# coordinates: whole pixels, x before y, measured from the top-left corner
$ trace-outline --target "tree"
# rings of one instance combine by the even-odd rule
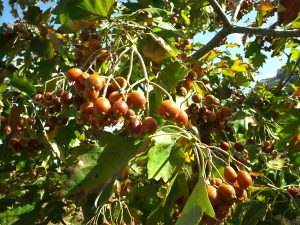
[[[0,89],[1,136],[0,155],[0,224],[47,224],[51,223],[72,224],[172,224],[178,225],[213,224],[299,224],[300,140],[299,84],[290,84],[296,92],[288,93],[284,87],[299,69],[299,8],[295,1],[260,1],[242,0],[238,1],[214,0],[196,1],[192,0],[119,2],[112,0],[60,0],[54,9],[44,9],[38,5],[39,1],[10,1],[11,11],[17,20],[12,27],[4,23],[0,29],[1,84]],[[286,54],[286,79],[275,87],[269,88],[258,82],[254,88],[250,86],[258,69],[271,57],[278,57]],[[217,32],[206,45],[194,38],[197,33]],[[227,36],[233,33],[243,34],[243,46],[227,42]],[[277,15],[277,7],[280,20],[267,29],[263,27]],[[245,17],[255,14],[255,22],[241,22]],[[243,54],[231,54],[231,48],[243,49]]]

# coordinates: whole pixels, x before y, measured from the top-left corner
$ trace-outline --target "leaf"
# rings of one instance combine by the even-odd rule
[[[266,163],[267,167],[271,169],[277,170],[281,170],[285,165],[286,164],[286,160],[283,158],[276,158],[278,159],[271,160]]]
[[[271,0],[261,0],[260,4],[257,6],[257,10],[266,11],[272,10],[274,8],[270,1]]]
[[[211,217],[215,218],[215,214],[212,206],[208,197],[208,193],[207,192],[205,183],[203,180],[199,180],[196,185],[185,206],[184,207],[183,211],[182,211],[178,220],[175,225],[197,225],[200,221],[203,215],[203,213],[205,213]]]
[[[2,16],[4,7],[3,5],[3,1],[1,0],[0,1],[0,16]]]
[[[66,182],[65,193],[74,196],[76,196],[89,193],[91,191],[102,190],[112,178],[116,177],[119,172],[127,165],[129,160],[134,157],[137,152],[140,142],[133,138],[114,135],[106,132],[96,133],[98,140],[98,144],[85,144],[73,149],[73,157],[69,158],[69,167],[70,179]]]
[[[30,45],[30,50],[32,51],[39,56],[44,58],[48,59],[52,58],[54,54],[52,45],[50,41],[47,39],[39,36],[32,39]]]
[[[28,23],[34,25],[38,25],[41,21],[42,17],[41,14],[42,12],[40,8],[36,6],[33,6],[28,8],[27,12],[24,13],[24,16]]]
[[[249,68],[249,65],[245,63],[242,63],[242,60],[237,60],[233,62],[235,63],[231,66],[231,70],[238,72],[247,72]]]
[[[170,179],[174,172],[179,170],[182,166],[184,162],[184,153],[182,149],[176,144],[176,139],[171,135],[163,135],[161,136],[157,136],[153,138],[154,144],[150,149],[148,154],[149,160],[147,165],[148,175],[149,179],[153,178],[156,180],[163,179],[164,182],[166,182]],[[157,134],[164,134],[162,132]]]
[[[110,13],[115,2],[115,0],[82,0],[81,3],[77,4],[78,7],[84,10],[89,12],[103,17],[107,17],[109,13]]]
[[[292,22],[292,26],[297,29],[300,29],[300,14],[298,14],[298,17]]]
[[[264,219],[266,215],[268,208],[266,203],[260,201],[254,200],[252,201],[248,201],[237,205],[236,209],[234,212],[232,216],[232,224],[237,225],[256,225],[259,221]]]
[[[166,67],[162,70],[160,75],[158,79],[157,80],[167,91],[172,92],[174,93],[176,90],[177,82],[182,79],[186,74],[188,72],[188,68],[187,68],[179,62],[169,62],[164,66]]]
[[[15,222],[17,222],[22,215],[32,212],[35,208],[35,205],[27,204],[23,206],[21,206],[16,208],[5,212],[0,214],[0,223],[3,224],[9,225],[11,224],[15,224]],[[34,218],[33,217],[31,222],[33,222]],[[28,222],[30,221],[25,221]],[[24,220],[23,222],[25,222]]]
[[[51,78],[52,73],[55,71],[57,63],[57,59],[54,58],[49,60],[44,60],[37,63],[37,67],[36,72],[38,77],[42,79],[44,81],[46,81]]]
[[[11,79],[10,84],[12,87],[16,88],[22,92],[23,92],[30,96],[31,95],[37,92],[33,84],[25,77],[21,77],[15,73],[14,73]]]
[[[250,58],[252,63],[253,63],[253,66],[257,68],[261,66],[262,66],[265,61],[267,57],[262,53],[261,52],[261,45],[258,44],[257,41],[256,41],[249,43],[249,44],[246,49],[245,53],[245,57],[248,58]]]

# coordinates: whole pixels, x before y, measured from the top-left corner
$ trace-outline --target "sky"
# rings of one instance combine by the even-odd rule
[[[258,74],[254,79],[259,81],[259,80],[267,78],[276,76],[276,74],[277,70],[281,68],[284,64],[286,60],[285,56],[281,60],[276,57],[272,58],[270,53],[267,52],[263,53],[267,55],[267,59],[263,66],[259,69]],[[8,0],[4,0],[4,9],[2,17],[0,17],[0,25],[5,22],[12,25],[14,20],[16,20],[14,18],[10,13],[10,8],[8,4]],[[200,34],[196,35],[195,40],[195,42],[201,41],[202,45],[210,41],[209,40],[213,37],[215,33],[207,33],[205,34]],[[232,42],[240,44],[242,46],[241,40],[243,35],[239,34],[232,34],[228,36],[228,42]],[[55,3],[48,3],[44,4],[40,0],[39,7],[44,10],[49,9],[47,8],[55,6]],[[245,25],[245,21],[248,20],[254,21],[255,19],[255,14],[251,13],[248,18],[244,18],[238,25]],[[232,48],[230,51],[235,54],[235,53],[239,53],[244,56],[242,47],[240,48]],[[270,25],[274,22],[276,18],[272,18],[266,26]]]

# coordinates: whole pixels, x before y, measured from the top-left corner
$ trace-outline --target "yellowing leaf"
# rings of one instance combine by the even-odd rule
[[[262,11],[268,11],[273,9],[274,8],[270,1],[271,0],[261,0],[261,3],[257,6],[257,10]]]
[[[193,150],[191,149],[185,152],[184,153],[185,162],[190,163],[190,162],[195,160],[194,153],[193,155]]]
[[[295,96],[299,97],[300,95],[300,87],[299,85],[295,91],[294,96]]]

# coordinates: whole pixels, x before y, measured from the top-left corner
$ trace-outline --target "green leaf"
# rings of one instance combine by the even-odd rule
[[[107,17],[111,11],[113,6],[115,2],[115,0],[82,0],[81,3],[77,4],[78,7],[89,12],[100,16]]]
[[[171,135],[164,135],[160,136],[153,137],[154,145],[150,149],[148,154],[149,160],[147,165],[148,175],[149,179],[153,178],[156,180],[163,179],[166,183],[170,179],[174,172],[179,170],[182,166],[184,162],[184,153],[182,149],[176,144],[176,138]],[[161,132],[157,134],[164,134]]]
[[[176,90],[177,82],[182,79],[186,74],[188,72],[188,68],[181,64],[183,63],[175,62],[168,62],[165,66],[165,67],[161,72],[160,77],[159,75],[158,81],[167,91],[171,92],[175,92]]]
[[[30,50],[32,51],[39,56],[44,58],[48,59],[52,58],[54,54],[52,45],[50,41],[47,39],[39,36],[32,39],[30,45]]]
[[[41,14],[42,12],[40,8],[36,6],[33,6],[28,8],[27,12],[24,13],[24,16],[28,23],[34,25],[38,25],[41,21],[42,17]]]
[[[300,27],[300,13],[297,18],[292,22],[292,26],[297,29],[299,29]]]
[[[44,81],[46,81],[51,78],[52,73],[54,72],[57,64],[57,59],[54,58],[49,60],[44,60],[37,63],[37,67],[36,72],[38,77],[42,79]]]
[[[232,224],[237,225],[256,225],[257,223],[265,218],[268,208],[266,203],[264,202],[259,201],[255,200],[256,201],[248,201],[237,205],[237,206],[232,216]]]
[[[65,194],[75,195],[82,194],[86,194],[93,190],[102,190],[112,178],[116,177],[118,172],[121,172],[123,168],[127,165],[129,160],[134,157],[141,142],[133,138],[119,136],[104,132],[96,133],[98,140],[98,144],[85,144],[73,149],[73,156],[68,159],[69,165],[70,179],[66,182]]]
[[[25,77],[21,77],[15,73],[14,73],[11,79],[10,85],[15,88],[16,88],[22,92],[23,92],[30,96],[31,95],[37,92],[33,84]]]
[[[18,207],[14,209],[4,212],[0,214],[0,224],[4,224],[8,225],[13,224],[19,220],[22,215],[27,214],[31,212],[35,209],[35,205],[27,204],[26,205]],[[33,222],[34,218],[33,217],[31,222]],[[23,221],[25,223],[30,221]]]
[[[205,213],[211,217],[215,217],[215,214],[212,206],[209,200],[208,195],[206,188],[205,182],[203,180],[199,180],[194,189],[182,211],[178,220],[175,225],[197,225],[200,221],[203,215],[203,213]]]
[[[267,58],[267,56],[262,53],[261,52],[261,48],[262,46],[256,40],[252,42],[247,46],[245,53],[245,57],[250,59],[253,64],[253,66],[257,68],[263,65],[263,64]]]

